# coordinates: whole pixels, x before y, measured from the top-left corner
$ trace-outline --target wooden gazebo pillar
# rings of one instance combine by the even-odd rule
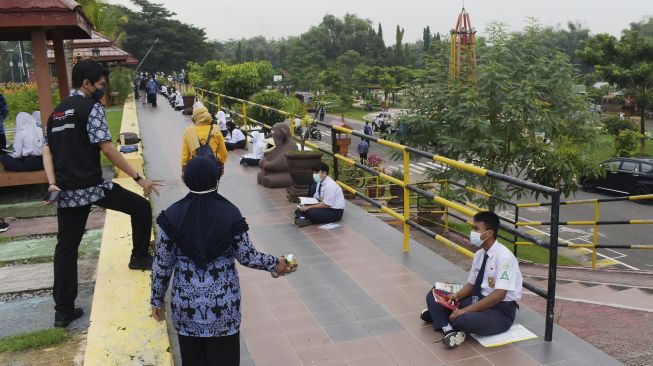
[[[52,38],[55,57],[56,76],[57,76],[59,92],[60,96],[60,100],[64,100],[69,94],[67,70],[66,60],[64,52],[64,44],[63,35],[61,31],[55,31]]]
[[[41,113],[41,122],[44,128],[53,109],[52,98],[52,92],[50,88],[50,76],[48,68],[47,54],[46,35],[45,29],[41,29],[31,31],[33,59],[34,59],[36,78],[38,89],[39,108]]]

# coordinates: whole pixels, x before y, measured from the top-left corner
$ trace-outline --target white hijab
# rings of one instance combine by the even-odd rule
[[[221,110],[217,112],[217,116],[216,117],[218,126],[220,130],[225,130],[227,129],[226,124],[226,116],[224,112],[224,111]]]
[[[15,151],[11,154],[14,158],[18,158],[32,155],[33,156],[38,156],[42,155],[43,142],[42,135],[36,125],[36,122],[32,116],[25,112],[19,112],[16,117],[16,132],[13,145]]]
[[[176,91],[176,98],[175,105],[178,106],[183,106],[183,99],[182,95],[180,91]]]

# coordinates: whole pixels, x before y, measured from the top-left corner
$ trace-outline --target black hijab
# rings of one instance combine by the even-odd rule
[[[189,194],[169,207],[158,216],[157,223],[183,254],[200,267],[204,268],[208,263],[212,262],[230,248],[236,245],[234,237],[240,235],[248,230],[247,225],[236,206],[217,193],[217,188],[222,167],[203,155],[190,160],[185,169],[184,182],[190,190]]]

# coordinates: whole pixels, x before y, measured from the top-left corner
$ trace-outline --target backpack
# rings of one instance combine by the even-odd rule
[[[140,139],[136,133],[130,132],[127,132],[119,134],[123,136],[124,136],[125,145],[132,145],[136,144],[141,141],[140,140]],[[117,140],[117,142],[120,142],[120,136]]]
[[[198,137],[200,147],[197,149],[197,153],[195,154],[196,158],[198,156],[204,156],[212,158],[213,160],[217,160],[215,154],[211,148],[210,143],[212,134],[212,130],[213,126],[211,126],[207,139],[205,144],[202,144]]]
[[[367,135],[371,135],[373,134],[372,129],[370,125],[365,125],[364,128],[364,133]]]
[[[369,150],[369,145],[366,141],[362,140],[360,141],[357,147],[358,154],[367,154]]]

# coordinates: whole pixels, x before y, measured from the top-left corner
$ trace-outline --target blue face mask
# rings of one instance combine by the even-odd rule
[[[96,89],[93,93],[92,91],[91,96],[96,102],[99,102],[102,97],[104,96],[105,92],[104,88],[100,89]]]
[[[317,183],[319,183],[321,181],[321,177],[320,174],[315,174],[314,172],[313,176],[313,180]]]

